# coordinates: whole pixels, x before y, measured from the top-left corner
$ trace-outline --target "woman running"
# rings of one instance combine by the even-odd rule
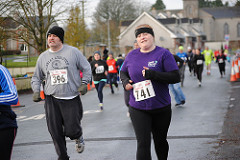
[[[153,138],[156,152],[158,159],[167,160],[169,147],[167,139],[167,134],[171,119],[171,100],[168,87],[168,83],[175,83],[180,82],[180,77],[177,64],[172,54],[166,49],[155,45],[154,34],[152,27],[146,24],[138,26],[135,30],[135,35],[140,48],[131,51],[127,56],[121,69],[120,77],[123,83],[124,88],[130,91],[129,110],[137,141],[137,147],[136,160],[151,160],[151,135]]]
[[[201,54],[200,49],[196,49],[196,53],[194,57],[193,56],[193,61],[196,67],[196,71],[198,82],[199,87],[201,87],[202,79],[202,74],[204,66],[204,63],[205,59],[203,54]]]
[[[225,65],[226,56],[224,55],[222,49],[221,51],[220,49],[219,54],[216,58],[216,62],[218,63],[219,69],[221,76],[222,79],[224,73],[225,76],[225,67],[226,63]]]
[[[105,61],[103,60],[101,60],[101,55],[99,51],[96,51],[94,54],[94,59],[91,63],[92,73],[93,77],[93,81],[98,94],[99,102],[100,111],[101,110],[103,110],[103,92],[102,92],[105,85],[107,81],[108,67]]]

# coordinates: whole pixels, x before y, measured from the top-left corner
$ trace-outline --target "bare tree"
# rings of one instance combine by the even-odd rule
[[[23,26],[24,29],[18,32],[13,33],[18,35],[16,36],[21,39],[29,45],[33,47],[37,50],[39,54],[44,51],[46,50],[46,34],[49,28],[52,24],[56,22],[56,17],[63,13],[65,11],[64,7],[60,7],[61,3],[57,3],[60,1],[58,0],[12,0],[10,5],[12,6],[11,10],[10,15],[11,16],[13,21],[14,21],[21,26]]]
[[[118,44],[117,36],[119,35],[120,31],[119,27],[122,20],[132,19],[137,17],[136,13],[136,9],[133,0],[100,0],[100,1],[97,7],[96,6],[96,11],[93,15],[93,22],[94,20],[92,32],[95,35],[91,37],[96,41],[103,43],[107,43],[108,37],[107,39],[108,34],[107,27],[108,23],[109,23],[110,33],[112,44]]]
[[[106,21],[109,19],[113,20],[117,25],[119,25],[121,20],[125,20],[127,19],[134,18],[137,16],[135,12],[136,10],[136,8],[134,6],[133,0],[100,0],[100,1],[96,9],[96,13],[95,11],[94,16],[98,21]]]
[[[5,15],[8,11],[9,10],[11,1],[7,0],[2,0],[0,4],[0,64],[2,64],[2,51],[4,44],[8,37],[5,29],[6,24],[5,20],[6,18],[4,17]]]

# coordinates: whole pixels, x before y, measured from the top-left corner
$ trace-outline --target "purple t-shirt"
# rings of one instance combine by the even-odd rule
[[[152,70],[160,72],[168,72],[176,70],[178,70],[178,67],[174,58],[172,54],[166,49],[156,46],[156,47],[153,51],[146,53],[144,53],[140,52],[140,49],[136,49],[130,52],[126,58],[123,65],[121,69],[121,71],[126,72],[129,74],[130,78],[133,82],[134,83],[140,82],[146,80],[144,76],[143,78],[142,71],[144,66],[147,67]],[[130,98],[129,103],[132,107],[143,110],[151,110],[161,108],[171,104],[171,98],[169,93],[168,84],[159,82],[160,81],[151,80],[153,87],[156,96],[151,98],[140,101],[135,101],[135,97],[133,95],[133,90],[130,91]]]

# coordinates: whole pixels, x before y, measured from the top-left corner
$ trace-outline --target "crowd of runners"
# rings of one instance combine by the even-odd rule
[[[135,30],[136,41],[133,42],[133,50],[124,57],[120,54],[115,58],[113,52],[109,52],[105,47],[103,53],[96,51],[87,60],[77,48],[64,44],[64,31],[61,27],[55,26],[50,29],[47,34],[47,42],[49,49],[44,52],[39,56],[34,74],[31,81],[33,93],[33,102],[41,102],[40,91],[42,85],[46,96],[44,105],[48,130],[52,138],[59,160],[69,160],[66,144],[66,137],[76,141],[75,148],[78,153],[83,153],[85,145],[81,123],[83,113],[83,108],[80,96],[86,94],[88,90],[87,83],[94,83],[98,97],[98,107],[102,112],[104,109],[104,97],[103,92],[104,86],[109,85],[112,95],[120,88],[119,83],[123,85],[125,103],[129,109],[129,113],[137,139],[137,143],[136,160],[151,160],[151,134],[153,137],[155,148],[158,159],[167,159],[169,146],[167,140],[167,134],[172,116],[170,91],[173,95],[176,102],[175,106],[184,105],[187,100],[181,88],[184,87],[185,69],[189,67],[189,75],[197,78],[196,86],[202,87],[202,75],[205,68],[207,76],[211,76],[211,64],[215,62],[219,67],[219,71],[221,79],[225,74],[226,61],[230,62],[230,57],[226,50],[221,49],[213,51],[207,47],[203,49],[179,46],[177,53],[155,45],[154,32],[151,26],[144,24],[138,26]],[[4,82],[0,87],[0,116],[5,115],[1,122],[0,129],[4,130],[1,134],[1,144],[5,144],[2,150],[5,158],[10,160],[13,143],[15,138],[17,129],[16,116],[9,105],[17,103],[17,94],[12,81],[8,72],[4,67],[0,66],[1,81]]]

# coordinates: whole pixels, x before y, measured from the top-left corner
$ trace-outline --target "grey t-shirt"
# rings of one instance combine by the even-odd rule
[[[44,93],[47,95],[52,95],[56,97],[67,97],[76,96],[79,94],[78,89],[82,82],[86,84],[91,80],[91,68],[89,63],[83,55],[77,48],[67,45],[63,45],[62,49],[56,52],[52,52],[49,50],[47,50],[40,55],[37,62],[34,74],[31,81],[32,88],[34,92],[40,92],[40,87],[42,82],[45,81],[44,86]],[[80,70],[83,74],[82,80],[80,77]]]

